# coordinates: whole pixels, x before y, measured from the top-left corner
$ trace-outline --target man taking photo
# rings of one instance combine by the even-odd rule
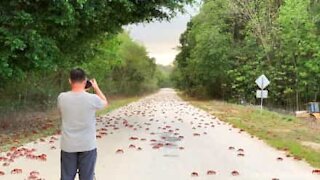
[[[101,91],[95,79],[88,81],[85,73],[81,68],[77,68],[72,70],[71,69],[69,81],[71,86],[71,90],[67,92],[62,92],[58,97],[58,108],[60,112],[62,121],[61,134],[62,132],[61,141],[61,180],[74,180],[74,179],[78,171],[80,180],[94,180],[94,172],[97,155],[96,134],[96,119],[95,114],[97,110],[105,108],[108,104],[106,97]],[[85,88],[87,83],[90,83],[96,94],[87,93]]]

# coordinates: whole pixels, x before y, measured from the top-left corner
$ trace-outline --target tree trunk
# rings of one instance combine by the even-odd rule
[[[299,111],[299,93],[296,89],[296,111]]]
[[[314,95],[314,102],[318,101],[317,100],[318,92],[319,94],[319,89],[317,89]]]

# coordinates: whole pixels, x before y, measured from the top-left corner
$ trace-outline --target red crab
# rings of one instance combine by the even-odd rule
[[[25,158],[30,159],[36,159],[36,156],[34,155],[29,154],[25,156],[27,157]]]
[[[129,148],[136,148],[136,146],[132,144],[131,145],[130,143]]]
[[[107,135],[109,133],[105,132],[100,132],[100,135]]]
[[[246,156],[242,153],[238,153],[237,156],[245,157],[243,156]]]
[[[240,152],[244,152],[245,151],[241,148],[240,148],[236,151]]]
[[[11,164],[7,162],[6,162],[1,165],[5,166],[9,166]]]
[[[28,178],[28,180],[39,180],[38,176],[34,175],[29,175]]]
[[[227,149],[231,150],[235,149],[235,148],[231,146]]]
[[[283,161],[283,158],[279,157],[276,159],[279,161]]]
[[[240,173],[237,171],[235,170],[230,173],[234,176],[238,176]]]
[[[312,171],[312,174],[315,174],[320,175],[320,169],[316,169]]]
[[[32,171],[32,173],[31,171],[29,175],[32,176],[39,176],[40,174],[40,173],[36,171]]]
[[[130,137],[129,141],[130,140],[138,140],[140,138],[136,137]]]
[[[212,170],[208,170],[207,173],[207,175],[215,175],[216,173],[216,171]]]
[[[193,136],[200,136],[200,134],[198,133],[193,133]]]
[[[100,135],[96,135],[96,139],[97,138],[99,139],[103,137]]]
[[[192,177],[196,177],[200,175],[196,172],[192,172],[191,175]]]
[[[0,171],[0,176],[4,176],[6,174],[2,171]]]
[[[12,174],[21,174],[22,173],[22,169],[18,169],[16,168],[12,170],[11,173]]]
[[[46,154],[42,154],[38,156],[37,155],[37,159],[42,161],[46,161],[47,159],[47,155]]]
[[[156,149],[158,149],[163,146],[160,145],[158,144],[156,145],[155,145],[151,148]]]
[[[123,154],[125,152],[121,149],[119,149],[115,152],[118,154]]]

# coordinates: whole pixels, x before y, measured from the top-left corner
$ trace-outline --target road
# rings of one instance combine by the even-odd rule
[[[303,161],[298,161],[286,156],[285,152],[276,150],[266,145],[263,141],[225,123],[180,99],[172,89],[163,89],[156,93],[97,118],[98,152],[98,159],[96,167],[96,180],[166,180],[211,179],[226,180],[230,179],[257,180],[285,179],[292,180],[311,180],[320,179],[320,175],[312,174],[313,168]],[[60,151],[59,146],[59,135],[55,135],[27,144],[20,148],[0,155],[1,170],[4,174],[0,179],[11,180],[27,179],[30,173],[36,177],[48,180],[58,180],[60,175],[59,162]],[[7,153],[11,153],[11,158],[14,151],[13,162],[9,162],[2,157],[7,157]]]

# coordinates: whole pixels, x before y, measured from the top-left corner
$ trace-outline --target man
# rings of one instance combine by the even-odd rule
[[[61,152],[61,180],[74,180],[74,179],[78,171],[80,180],[94,180],[94,172],[97,155],[96,144],[96,121],[95,114],[96,110],[105,108],[108,104],[107,100],[104,94],[101,92],[95,79],[90,81],[95,92],[95,94],[88,93],[85,88],[87,81],[85,72],[81,68],[78,68],[71,70],[69,81],[71,85],[71,91],[61,93],[58,97],[58,107],[61,114],[62,123]]]

